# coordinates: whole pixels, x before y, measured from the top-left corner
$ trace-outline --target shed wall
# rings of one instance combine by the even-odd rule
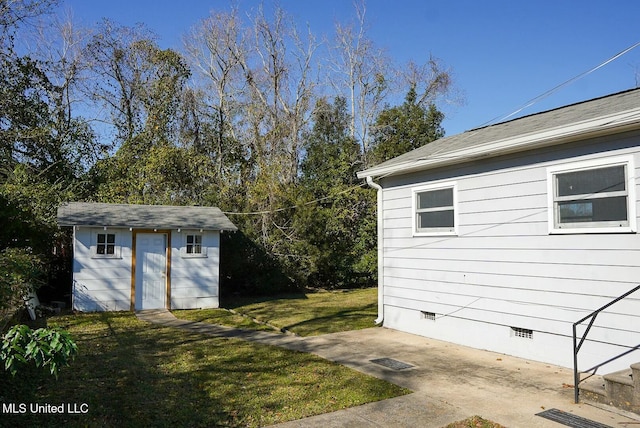
[[[122,228],[110,228],[106,231],[102,228],[80,227],[74,229],[73,294],[73,309],[85,312],[130,310],[131,304],[132,247],[132,232]],[[219,273],[220,231],[181,231],[173,230],[171,234],[171,309],[219,308]],[[113,257],[96,256],[96,233],[116,233],[117,254]],[[203,255],[186,255],[186,236],[189,232],[202,234]]]
[[[110,229],[106,232],[101,228],[79,227],[74,230],[73,290],[73,309],[86,312],[101,311],[118,311],[130,309],[131,293],[132,233],[127,229]],[[95,256],[96,233],[115,233],[119,254],[112,258],[100,258]]]
[[[204,256],[190,256],[185,253],[186,235],[195,232],[181,231],[172,234],[172,246],[171,279],[171,309],[219,308],[219,270],[220,236],[220,231],[203,231],[203,240]]]
[[[614,138],[592,140],[566,146],[479,162],[462,162],[459,167],[383,179],[384,275],[384,326],[430,337],[569,367],[573,365],[571,339],[572,323],[640,283],[640,235],[631,233],[551,235],[549,231],[547,168],[579,161],[626,155],[634,159],[633,183],[638,188],[637,167],[640,163],[637,134],[625,134]],[[580,367],[602,362],[640,343],[640,294],[619,303],[600,316],[580,354]],[[412,236],[412,188],[439,181],[455,182],[457,186],[458,236]],[[610,369],[625,368],[640,358],[637,353],[610,365]],[[533,338],[520,337],[512,327],[533,331]]]

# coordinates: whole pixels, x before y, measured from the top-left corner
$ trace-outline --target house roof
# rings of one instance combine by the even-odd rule
[[[76,202],[71,202],[61,205],[58,209],[57,217],[59,226],[96,226],[125,227],[159,229],[172,229],[183,228],[188,229],[227,230],[234,231],[238,228],[216,207],[184,206],[143,205]]]
[[[634,89],[562,107],[485,127],[475,129],[437,140],[366,170],[358,173],[358,178],[389,176],[450,165],[465,161],[517,152],[631,130],[640,129],[640,89]]]

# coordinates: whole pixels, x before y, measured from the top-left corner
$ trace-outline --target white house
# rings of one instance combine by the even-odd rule
[[[638,175],[640,164],[640,90],[631,90],[443,138],[357,174],[378,190],[379,319],[386,327],[479,348],[568,367],[573,365],[572,327],[575,322],[640,284],[640,237],[638,233]],[[616,303],[598,316],[579,353],[581,367],[591,367],[640,345],[640,291]],[[634,352],[609,364],[606,369],[618,371],[640,360],[640,352]]]
[[[73,276],[72,307],[80,311],[116,311],[123,310],[211,308],[219,306],[219,274],[220,232],[238,230],[219,209],[214,207],[134,205],[72,202],[58,207],[58,225],[73,227]]]

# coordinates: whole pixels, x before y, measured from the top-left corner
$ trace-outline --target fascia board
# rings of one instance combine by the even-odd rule
[[[400,164],[379,168],[373,168],[357,173],[358,178],[375,177],[394,175],[398,173],[406,173],[435,168],[458,163],[462,160],[470,160],[508,154],[526,150],[566,143],[580,139],[591,138],[640,128],[640,109],[634,109],[575,123],[546,130],[503,139],[456,151],[446,152],[442,155],[436,154],[432,157],[407,161]]]

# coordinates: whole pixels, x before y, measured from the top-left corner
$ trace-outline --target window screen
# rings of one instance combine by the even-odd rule
[[[627,179],[627,168],[625,164],[554,174],[554,227],[559,228],[620,227],[629,225],[629,219]]]
[[[416,202],[416,232],[453,232],[455,227],[454,191],[453,187],[415,192]]]

